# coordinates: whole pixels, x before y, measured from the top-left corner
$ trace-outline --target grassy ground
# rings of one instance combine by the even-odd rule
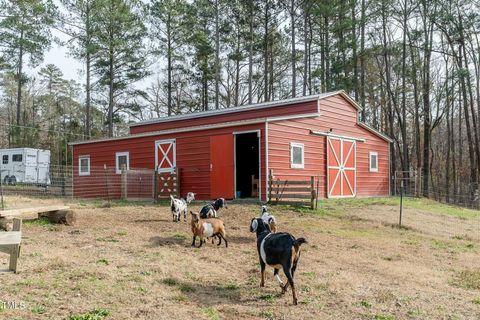
[[[249,220],[260,212],[256,205],[232,205],[220,215],[227,225],[228,248],[208,244],[200,249],[190,247],[191,235],[188,222],[173,223],[167,207],[116,202],[107,208],[100,202],[71,204],[79,215],[75,227],[52,225],[43,220],[25,223],[22,251],[18,274],[0,274],[0,301],[16,302],[19,309],[0,303],[0,319],[315,319],[480,319],[480,212],[446,206],[431,201],[406,199],[402,228],[398,229],[398,198],[377,199],[332,200],[322,201],[317,211],[281,206],[271,207],[279,222],[279,230],[306,237],[309,242],[303,249],[296,277],[299,305],[292,306],[291,291],[282,296],[270,269],[265,288],[259,288],[260,273],[254,235],[248,232]],[[9,207],[27,206],[50,201],[18,198],[6,200]],[[6,268],[6,260],[1,255],[0,268]]]

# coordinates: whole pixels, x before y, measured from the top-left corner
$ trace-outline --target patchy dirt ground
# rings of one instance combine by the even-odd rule
[[[319,213],[297,212],[285,207],[272,207],[270,211],[278,217],[279,230],[308,238],[309,244],[304,246],[295,278],[300,304],[292,307],[291,291],[282,296],[273,275],[273,270],[269,270],[265,289],[259,287],[260,274],[254,235],[248,232],[249,220],[260,211],[256,205],[232,205],[220,214],[226,224],[229,247],[207,244],[199,249],[190,247],[191,237],[189,223],[172,223],[168,207],[150,206],[126,206],[100,208],[89,205],[72,204],[78,214],[77,225],[73,227],[37,223],[24,223],[24,234],[18,274],[0,273],[0,301],[17,302],[21,308],[13,309],[0,305],[0,319],[67,319],[73,315],[86,313],[95,309],[106,309],[111,314],[105,319],[480,319],[480,218],[460,218],[426,210],[406,209],[404,217],[405,229],[391,227],[398,219],[398,209],[389,205],[357,205],[350,201],[349,206],[330,213],[328,206]],[[9,206],[27,206],[35,200],[16,199]],[[6,268],[6,256],[1,254],[0,269]]]

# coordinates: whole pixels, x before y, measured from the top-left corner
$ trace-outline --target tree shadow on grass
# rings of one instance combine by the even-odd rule
[[[193,301],[198,305],[203,307],[208,306],[224,304],[242,304],[240,289],[238,285],[230,283],[219,285],[207,283],[203,283],[198,280],[187,281],[174,278],[165,278],[160,281],[164,285],[178,291],[178,295],[174,299]]]
[[[246,244],[251,243],[255,243],[255,239],[251,237],[241,236],[228,236],[228,233],[226,238],[229,242],[233,243]]]
[[[136,223],[142,223],[159,222],[172,222],[172,220],[170,219],[138,219],[133,221]]]
[[[175,235],[171,236],[164,237],[156,236],[149,239],[149,247],[159,247],[177,245],[182,246],[186,246],[188,241],[187,237],[186,237],[182,235]]]

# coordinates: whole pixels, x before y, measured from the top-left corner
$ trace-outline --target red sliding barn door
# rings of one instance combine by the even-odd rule
[[[352,140],[348,140],[337,138],[327,137],[327,173],[328,197],[354,197],[356,193],[356,142]]]
[[[226,134],[224,135],[211,136],[210,141],[210,188],[211,190],[210,195],[212,199],[220,198],[221,197],[228,199],[233,199],[234,195],[234,134]]]

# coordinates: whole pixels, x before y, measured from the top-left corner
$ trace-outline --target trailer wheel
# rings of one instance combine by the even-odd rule
[[[10,184],[14,186],[15,186],[17,181],[15,176],[11,176],[9,180],[10,180]]]
[[[8,185],[9,183],[9,181],[10,179],[8,175],[4,177],[3,182],[4,185]]]

